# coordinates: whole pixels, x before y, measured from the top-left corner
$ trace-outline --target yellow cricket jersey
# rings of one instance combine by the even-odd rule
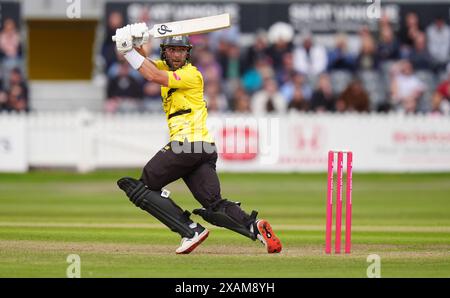
[[[161,94],[163,103],[163,107],[168,123],[170,137],[170,141],[177,141],[184,142],[186,139],[190,142],[204,141],[212,143],[213,139],[210,135],[206,126],[207,112],[206,102],[203,97],[203,86],[204,86],[202,74],[195,67],[188,63],[175,71],[171,71],[166,63],[161,60],[154,61],[158,69],[167,71],[169,79],[168,87],[161,86]]]

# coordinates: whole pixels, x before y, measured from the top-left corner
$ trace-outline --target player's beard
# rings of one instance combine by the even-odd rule
[[[171,71],[174,71],[182,67],[186,64],[186,59],[182,60],[175,60],[175,61],[171,59],[167,58],[166,57],[166,62],[169,67]]]

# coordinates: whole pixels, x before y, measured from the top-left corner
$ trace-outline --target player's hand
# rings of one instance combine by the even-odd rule
[[[124,54],[129,51],[132,50],[133,46],[133,40],[131,32],[131,25],[127,25],[123,27],[116,30],[115,40],[116,44],[117,51],[122,54]]]
[[[133,41],[133,47],[139,48],[140,47],[148,42],[149,38],[149,30],[146,24],[144,23],[137,23],[130,25],[130,29]]]

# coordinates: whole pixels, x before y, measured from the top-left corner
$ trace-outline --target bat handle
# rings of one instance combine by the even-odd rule
[[[150,36],[151,38],[154,34],[153,33],[153,28],[149,30],[148,29],[148,33]],[[116,35],[112,36],[112,41],[115,42],[116,40],[116,36],[114,36]]]

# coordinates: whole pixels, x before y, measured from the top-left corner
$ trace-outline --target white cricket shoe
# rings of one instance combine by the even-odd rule
[[[176,249],[176,253],[179,254],[188,254],[191,252],[207,238],[209,234],[209,231],[205,228],[195,223],[193,223],[190,227],[196,230],[195,235],[191,238],[184,237],[181,241],[181,245]]]

